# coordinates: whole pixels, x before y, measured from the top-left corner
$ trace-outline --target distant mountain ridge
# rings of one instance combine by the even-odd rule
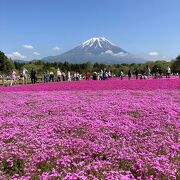
[[[19,63],[26,63],[30,61],[28,61],[18,59],[14,59],[13,61]]]
[[[122,63],[142,63],[142,59],[137,57],[121,48],[110,42],[110,41],[103,37],[94,37],[84,42],[78,46],[62,54],[54,56],[51,56],[43,58],[43,60],[52,62],[57,61],[63,62],[66,61],[72,63],[84,63],[89,61],[93,63],[97,62],[100,63],[114,64],[117,63],[117,64]]]

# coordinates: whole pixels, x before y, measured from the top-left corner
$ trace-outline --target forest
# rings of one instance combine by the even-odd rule
[[[57,68],[60,68],[63,72],[67,73],[67,71],[74,72],[78,72],[82,74],[83,74],[88,71],[92,73],[94,72],[98,72],[102,69],[106,69],[112,73],[118,76],[122,70],[126,75],[129,69],[130,69],[133,74],[137,69],[139,71],[138,72],[143,74],[146,70],[148,66],[150,68],[152,73],[155,73],[158,69],[165,73],[168,66],[170,66],[172,73],[180,73],[180,54],[175,60],[167,61],[162,60],[152,61],[147,61],[146,63],[138,64],[133,63],[131,64],[108,64],[96,63],[92,64],[90,61],[85,63],[79,64],[73,64],[66,62],[46,62],[41,60],[25,61],[26,62],[20,61],[14,61],[8,58],[4,53],[0,51],[0,74],[7,75],[9,75],[14,69],[17,73],[21,73],[23,68],[25,67],[29,72],[33,69],[35,69],[36,70],[38,75],[40,76],[44,74],[47,70],[52,71],[56,74]]]

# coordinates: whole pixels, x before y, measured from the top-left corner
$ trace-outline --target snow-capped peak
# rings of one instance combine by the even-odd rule
[[[83,48],[87,46],[92,47],[94,45],[99,46],[101,49],[104,43],[107,43],[111,45],[115,45],[113,44],[104,37],[94,37],[82,43],[81,47],[82,45],[82,49]]]
[[[135,57],[126,51],[115,45],[105,38],[103,37],[94,37],[86,41],[74,48],[60,55],[54,57],[53,56],[51,60],[55,60],[59,59],[59,61],[63,61],[68,60],[69,62],[78,63],[86,62],[91,61],[91,62],[108,63],[126,63],[135,62],[138,60]]]

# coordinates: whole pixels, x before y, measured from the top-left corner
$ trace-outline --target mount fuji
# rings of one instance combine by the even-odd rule
[[[110,41],[103,37],[94,37],[84,42],[78,46],[60,55],[55,56],[51,56],[43,58],[43,60],[48,61],[55,61],[62,62],[66,61],[72,63],[84,63],[89,62],[96,63],[94,62],[101,63],[109,64],[132,63],[142,63],[144,60],[135,56],[132,54],[124,50],[112,43]]]

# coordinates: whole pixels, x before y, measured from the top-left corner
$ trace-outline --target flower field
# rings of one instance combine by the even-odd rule
[[[43,179],[83,180],[88,179],[126,180],[131,179],[178,179],[180,170],[179,155],[180,144],[179,144],[180,114],[180,78],[175,79],[147,80],[126,80],[88,81],[74,82],[54,83],[8,87],[0,87],[0,179]]]

